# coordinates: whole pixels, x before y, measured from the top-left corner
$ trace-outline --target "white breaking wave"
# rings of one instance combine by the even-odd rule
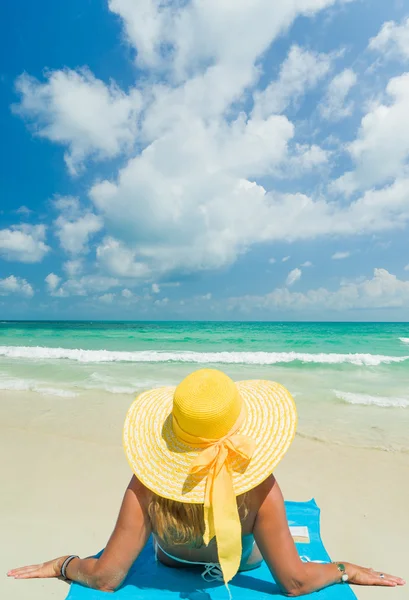
[[[337,398],[338,398],[350,404],[359,405],[365,405],[376,406],[386,408],[409,408],[409,399],[394,397],[370,396],[372,395],[362,394],[333,390]]]
[[[409,338],[404,337],[400,337],[399,340],[405,344],[409,344]]]
[[[132,394],[152,388],[165,386],[171,384],[168,382],[163,382],[156,380],[131,380],[119,385],[116,379],[110,376],[103,374],[94,372],[89,376],[89,381],[81,385],[82,388],[89,390],[102,390],[114,394]]]
[[[7,391],[30,391],[53,396],[69,398],[77,397],[79,394],[75,392],[58,388],[47,387],[43,387],[33,380],[15,379],[4,379],[0,381],[0,390]]]
[[[390,356],[366,354],[307,353],[289,352],[205,352],[183,351],[170,352],[150,351],[139,351],[129,352],[125,351],[91,350],[41,347],[12,346],[0,346],[0,356],[15,359],[50,360],[66,359],[84,363],[130,362],[139,363],[167,363],[230,364],[268,365],[296,362],[323,364],[335,364],[348,363],[356,365],[375,366],[382,364],[399,363],[409,360],[409,356]]]

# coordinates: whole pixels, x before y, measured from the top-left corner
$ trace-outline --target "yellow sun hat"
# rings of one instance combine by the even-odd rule
[[[290,393],[281,385],[272,381],[256,380],[234,382],[222,372],[214,369],[203,369],[191,373],[176,387],[166,387],[150,390],[139,395],[128,410],[123,431],[123,445],[132,471],[147,488],[159,496],[180,502],[204,504],[205,529],[204,540],[206,544],[216,535],[220,566],[226,583],[234,576],[239,567],[241,556],[241,526],[237,508],[236,497],[254,488],[268,477],[287,451],[295,435],[297,420],[295,403]]]

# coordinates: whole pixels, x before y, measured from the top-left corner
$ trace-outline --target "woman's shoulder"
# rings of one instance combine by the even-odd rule
[[[276,484],[276,480],[273,474],[270,474],[264,481],[259,484],[253,489],[246,493],[246,503],[249,509],[252,513],[253,511],[257,512],[265,500],[272,491]]]

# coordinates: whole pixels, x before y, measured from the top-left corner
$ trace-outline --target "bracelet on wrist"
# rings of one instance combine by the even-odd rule
[[[66,575],[66,570],[69,564],[73,559],[78,558],[80,557],[76,555],[69,555],[64,561],[61,567],[61,572],[60,576],[65,580],[67,581],[68,579]]]
[[[341,574],[341,578],[340,583],[346,583],[349,579],[349,577],[346,571],[345,565],[342,563],[334,562],[333,564],[337,566],[338,570]]]

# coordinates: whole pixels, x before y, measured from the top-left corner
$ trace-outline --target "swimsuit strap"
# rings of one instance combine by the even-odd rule
[[[165,555],[171,559],[181,563],[192,565],[200,565],[206,567],[201,575],[205,581],[223,581],[223,574],[219,563],[210,563],[195,561],[186,560],[172,555],[165,551],[161,546],[155,538],[155,556],[157,559],[157,549],[159,548]]]

